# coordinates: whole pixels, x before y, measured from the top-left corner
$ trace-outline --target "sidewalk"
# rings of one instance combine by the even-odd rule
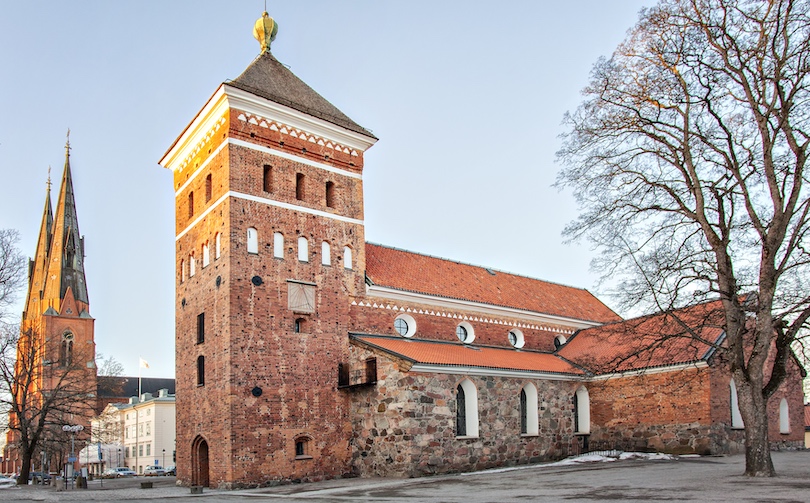
[[[117,501],[203,498],[209,501],[246,501],[254,499],[371,502],[385,501],[408,502],[448,502],[527,501],[540,502],[649,501],[653,500],[723,502],[731,501],[810,502],[810,450],[795,452],[774,452],[773,458],[779,477],[752,479],[742,476],[745,458],[741,455],[726,457],[684,458],[672,461],[636,460],[570,465],[549,463],[469,473],[410,479],[381,478],[377,479],[339,479],[307,484],[294,484],[265,488],[231,491],[205,489],[202,495],[190,495],[190,488],[171,485],[173,480],[160,478],[130,480],[132,487],[111,489],[107,480],[103,489],[98,481],[91,481],[87,490],[78,489],[58,492],[47,486],[28,486],[0,490],[0,501]],[[156,481],[153,489],[140,489],[141,480]]]

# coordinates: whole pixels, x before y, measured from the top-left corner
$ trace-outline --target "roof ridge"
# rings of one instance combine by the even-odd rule
[[[548,284],[584,291],[593,294],[586,288],[578,287],[561,283],[534,277],[494,268],[447,258],[429,254],[414,251],[392,246],[366,241],[367,245],[377,246],[384,248],[403,252],[453,263],[501,273],[516,277],[542,282]]]
[[[555,352],[546,351],[537,349],[525,348],[519,348],[503,346],[476,344],[467,344],[454,341],[418,338],[414,337],[410,338],[406,338],[401,336],[367,333],[349,331],[349,336],[362,337],[373,337],[394,340],[425,342],[466,347],[490,349],[516,351],[514,352],[525,353],[555,355]]]

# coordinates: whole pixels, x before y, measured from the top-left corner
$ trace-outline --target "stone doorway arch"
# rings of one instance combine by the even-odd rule
[[[199,486],[209,487],[210,483],[209,472],[209,451],[207,441],[201,436],[197,436],[192,443],[192,477],[191,484]]]

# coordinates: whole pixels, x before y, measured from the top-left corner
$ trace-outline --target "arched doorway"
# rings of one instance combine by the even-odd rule
[[[209,464],[208,445],[206,441],[202,436],[197,436],[192,444],[192,477],[191,484],[195,485],[208,487],[210,482],[209,477]]]

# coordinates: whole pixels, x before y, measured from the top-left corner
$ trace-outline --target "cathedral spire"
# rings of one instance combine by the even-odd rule
[[[58,311],[68,289],[72,290],[73,296],[78,303],[84,303],[83,309],[87,309],[89,303],[84,270],[84,242],[79,230],[73,188],[70,159],[69,129],[66,145],[65,165],[53,221],[53,231],[50,245],[48,275],[44,296],[44,300]]]
[[[26,310],[24,317],[28,315],[37,316],[42,313],[41,304],[41,297],[44,292],[48,266],[49,265],[48,256],[51,243],[53,219],[52,207],[50,194],[51,190],[50,168],[49,166],[46,196],[45,203],[36,250],[34,258],[29,261],[29,282],[26,306]]]

